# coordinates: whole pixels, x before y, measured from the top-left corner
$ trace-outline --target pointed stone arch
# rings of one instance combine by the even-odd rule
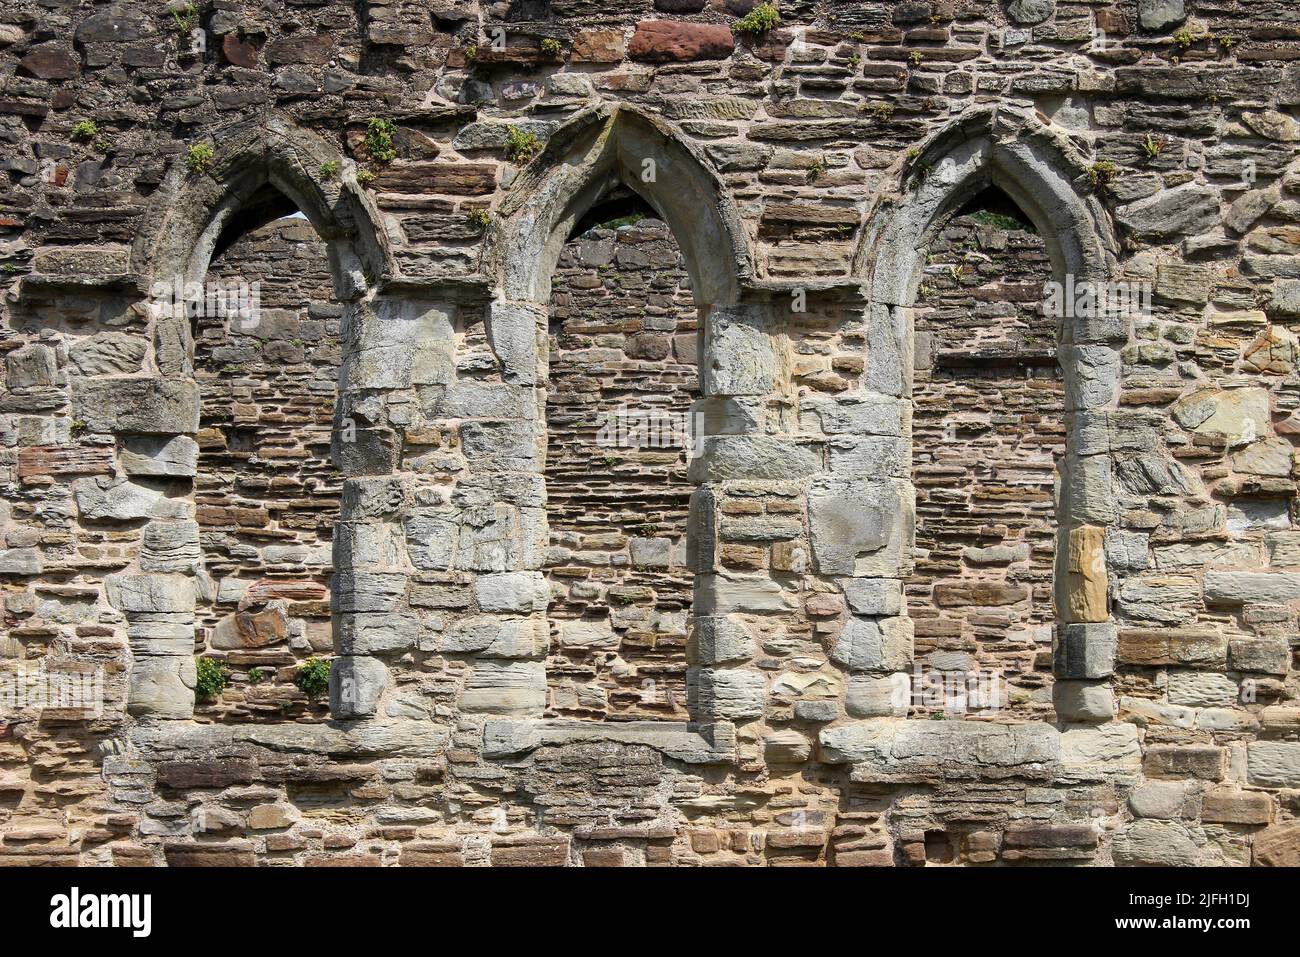
[[[930,243],[952,214],[987,186],[998,187],[1017,204],[1043,236],[1057,282],[1107,284],[1115,277],[1117,244],[1106,213],[1092,191],[1086,162],[1067,136],[1023,110],[1001,108],[976,111],[954,122],[899,162],[892,171],[893,189],[877,201],[853,266],[864,279],[869,302],[865,381],[871,390],[902,402],[901,430],[911,455],[910,403],[914,349],[912,312]],[[1120,364],[1117,342],[1126,335],[1127,317],[1091,316],[1064,320],[1057,353],[1066,384],[1067,451],[1058,505],[1059,527],[1055,583],[1058,625],[1054,648],[1056,710],[1062,720],[1110,721],[1113,705],[1110,683],[1116,637],[1109,610],[1103,541],[1106,527],[1117,520],[1110,485],[1109,429],[1114,428]],[[910,543],[912,530],[898,527],[897,534]]]
[[[740,376],[724,353],[711,348],[715,338],[760,336],[763,307],[750,301],[753,273],[746,232],[725,187],[699,151],[666,122],[624,105],[601,105],[577,116],[554,133],[543,152],[527,166],[498,211],[484,250],[483,271],[494,293],[489,312],[489,336],[507,382],[531,383],[545,382],[547,363],[545,340],[552,273],[575,224],[615,186],[624,185],[642,197],[668,225],[682,252],[702,330],[699,363],[704,406],[728,391]],[[688,543],[688,563],[696,573],[694,608],[696,615],[711,615],[712,589],[700,582],[711,568]],[[712,708],[720,693],[696,694],[689,708],[693,724],[728,727],[727,716]],[[691,499],[691,528],[713,518],[704,481]],[[693,685],[713,683],[715,674],[707,667],[694,667]],[[692,479],[700,482],[693,463]],[[730,733],[719,729],[722,741]]]
[[[272,114],[214,132],[215,155],[208,169],[191,173],[183,156],[174,161],[144,218],[131,251],[130,268],[140,288],[163,305],[184,294],[185,284],[203,282],[224,234],[240,225],[238,217],[270,187],[300,211],[327,246],[334,298],[354,313],[376,284],[395,273],[376,207],[355,182],[355,166],[324,139],[281,116]],[[156,378],[80,385],[92,401],[108,390],[137,389],[131,404],[160,407],[168,413],[161,424],[136,422],[128,405],[106,425],[106,430],[126,434],[147,433],[151,441],[167,448],[178,445],[187,451],[187,463],[172,475],[194,479],[198,473],[199,390],[194,375],[194,337],[186,310],[149,309]],[[194,662],[190,653],[193,641],[157,638],[141,627],[142,637],[132,643],[133,659],[128,707],[140,717],[187,718],[193,713]],[[129,619],[164,607],[178,630],[194,627],[197,590],[192,569],[164,575],[122,575],[110,594]],[[345,313],[345,329],[355,319]]]
[[[700,152],[666,122],[625,105],[603,105],[575,116],[551,137],[544,151],[523,172],[498,212],[497,226],[487,240],[484,272],[496,282],[498,293],[506,299],[545,303],[549,296],[550,277],[573,225],[613,185],[622,183],[641,195],[669,225],[682,248],[701,308],[733,305],[753,273],[744,228],[726,189]]]
[[[203,276],[223,229],[257,190],[269,184],[294,203],[329,247],[337,294],[341,300],[356,298],[365,287],[395,272],[377,208],[356,182],[354,164],[318,135],[279,115],[273,114],[216,131],[212,137],[217,150],[210,166],[200,174],[190,173],[183,156],[174,161],[156,195],[133,245],[131,255],[132,271],[146,284],[179,276],[187,282]],[[338,172],[330,177],[321,172],[330,163]]]

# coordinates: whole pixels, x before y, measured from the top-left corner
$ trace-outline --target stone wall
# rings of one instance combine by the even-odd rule
[[[199,651],[226,665],[233,684],[217,701],[200,702],[201,717],[220,707],[223,721],[240,721],[269,716],[284,719],[309,711],[325,714],[324,701],[309,702],[293,683],[295,665],[314,654],[330,654],[333,648],[329,608],[332,534],[338,515],[341,480],[329,457],[339,367],[341,307],[333,302],[325,247],[304,218],[283,218],[239,236],[211,264],[207,280],[238,295],[245,284],[259,306],[255,315],[204,315],[196,317],[195,376],[201,396],[198,462],[195,489],[198,541],[187,541],[186,561],[194,562],[193,546],[200,545],[202,574],[197,609]]]
[[[697,317],[680,253],[665,222],[644,218],[613,228],[594,227],[567,242],[552,282],[547,393],[547,515],[550,533],[547,577],[551,587],[552,654],[546,662],[552,713],[579,716],[686,717],[686,647],[693,578],[686,560],[687,519],[692,486],[685,476],[691,406],[699,391],[695,365]]]
[[[910,614],[915,621],[917,661],[966,688],[972,671],[996,693],[995,706],[1028,716],[1051,709],[1051,646],[1054,620],[1052,582],[1056,546],[1058,465],[1065,452],[1064,389],[1057,360],[1058,320],[1045,314],[1043,292],[1052,275],[1042,238],[1016,221],[1011,201],[981,203],[979,196],[972,203],[986,207],[951,218],[929,249],[916,317],[917,355],[913,397],[913,480],[917,488],[917,563],[907,587]]]
[[[730,0],[500,3],[442,0],[297,5],[97,3],[68,8],[15,0],[0,15],[0,354],[0,676],[10,683],[43,670],[89,682],[88,709],[24,702],[0,715],[0,857],[5,863],[599,865],[1279,864],[1300,862],[1300,723],[1296,671],[1300,578],[1293,469],[1300,187],[1300,33],[1288,4],[783,1],[778,30],[732,30],[752,4]],[[555,600],[556,553],[583,503],[555,413],[566,397],[566,333],[548,334],[583,267],[568,240],[604,196],[633,190],[666,226],[617,233],[663,268],[631,270],[665,302],[637,299],[598,269],[599,285],[642,330],[598,361],[632,360],[701,421],[698,455],[655,463],[673,478],[672,533],[636,537],[683,556],[670,584],[687,632],[650,649],[627,627],[615,659],[570,656],[562,634],[575,609]],[[925,470],[952,452],[942,408],[978,401],[999,449],[1029,465],[1007,503],[1021,522],[962,545],[1031,550],[1008,565],[935,564],[937,502]],[[156,308],[158,286],[232,268],[266,280],[267,329],[237,336]],[[1008,707],[964,714],[913,703],[913,679],[970,657],[1014,674]],[[1047,276],[1062,286],[1150,291],[1111,310],[1035,309]],[[984,231],[962,212],[991,187],[1005,193],[1035,230]],[[945,605],[935,594],[974,578],[1016,591],[1015,605]],[[196,708],[196,650],[227,659],[235,682]],[[314,654],[331,660],[329,705],[296,690],[297,664]],[[639,678],[652,670],[684,693],[685,707],[645,707]],[[956,367],[943,342],[956,333],[990,349],[1002,361]],[[257,228],[272,190],[310,222]],[[607,696],[568,697],[573,668]],[[960,647],[942,646],[934,631],[960,628]],[[244,648],[225,645],[231,611]],[[253,687],[256,661],[276,674]]]

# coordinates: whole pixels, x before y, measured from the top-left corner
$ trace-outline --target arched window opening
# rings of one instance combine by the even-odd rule
[[[977,671],[985,681],[1005,679],[998,707],[1028,714],[1050,710],[1050,654],[1053,618],[1053,562],[1057,525],[1056,480],[1066,446],[1064,382],[1057,358],[1058,321],[1043,309],[1044,285],[1053,278],[1048,248],[1027,217],[1005,193],[991,185],[973,198],[936,231],[926,259],[914,316],[915,358],[912,469],[917,498],[916,569],[907,586],[909,609],[915,623],[917,666],[961,680]]]
[[[549,548],[546,572],[551,589],[551,654],[546,668],[551,713],[559,716],[614,719],[686,717],[686,647],[692,594],[692,576],[686,565],[687,514],[692,486],[686,476],[690,405],[699,396],[696,362],[698,316],[682,254],[667,224],[640,196],[625,187],[616,187],[579,219],[562,251],[552,279],[549,312],[549,374],[546,405]]]
[[[201,398],[198,471],[195,496],[203,562],[196,621],[199,652],[225,665],[231,683],[216,702],[199,701],[198,708],[224,720],[328,714],[324,695],[308,697],[294,684],[298,665],[313,655],[328,656],[332,649],[330,613],[331,537],[338,515],[341,482],[330,461],[331,426],[337,391],[342,307],[335,302],[326,245],[306,218],[281,192],[267,185],[254,193],[221,231],[204,283],[204,305],[191,320],[195,343],[194,371]]]

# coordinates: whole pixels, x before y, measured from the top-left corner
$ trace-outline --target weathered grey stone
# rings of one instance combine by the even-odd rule
[[[903,438],[889,437],[837,437],[828,442],[828,470],[835,475],[867,475],[879,478],[907,479],[910,474],[910,454]]]
[[[546,704],[546,684],[544,663],[536,661],[506,661],[485,660],[477,662],[467,679],[460,700],[461,708],[466,712],[510,715],[540,715]]]
[[[910,668],[913,656],[913,624],[910,618],[900,617],[873,619],[850,616],[830,653],[832,660],[851,671],[894,672]]]
[[[82,376],[130,374],[141,371],[148,346],[147,340],[119,332],[105,331],[77,341],[69,349],[69,363]]]
[[[542,448],[537,427],[534,421],[489,422],[483,421],[466,421],[459,428],[464,456],[474,464],[475,472],[502,471],[536,472],[541,470]]]
[[[33,264],[37,272],[53,276],[86,277],[108,279],[127,274],[130,269],[130,246],[113,243],[102,242],[91,245],[50,246],[41,248],[34,257]]]
[[[1268,572],[1237,572],[1212,569],[1205,574],[1205,598],[1208,603],[1228,605],[1255,604],[1276,604],[1290,602],[1300,597],[1300,573]]]
[[[1193,809],[1195,803],[1187,783],[1182,781],[1161,781],[1157,780],[1146,782],[1129,794],[1129,807],[1136,818],[1175,819],[1192,816],[1189,812]]]
[[[1285,319],[1300,317],[1300,279],[1292,278],[1278,278],[1273,280],[1270,290],[1267,312],[1272,316]]]
[[[1113,480],[1112,458],[1108,456],[1071,457],[1067,458],[1066,474],[1069,508],[1069,513],[1073,519],[1106,526],[1115,520],[1117,513]]]
[[[1053,683],[1053,705],[1059,719],[1063,722],[1104,722],[1113,719],[1115,711],[1115,701],[1109,682],[1094,682],[1071,680],[1059,680]]]
[[[550,121],[526,119],[517,119],[510,122],[480,122],[468,123],[459,129],[452,144],[453,148],[460,151],[469,150],[497,150],[504,149],[513,129],[536,136],[544,140],[550,136],[557,124]]]
[[[892,716],[901,717],[907,714],[910,698],[911,686],[907,675],[902,672],[889,675],[854,674],[850,676],[846,684],[845,709],[850,716],[860,718]]]
[[[379,701],[387,682],[387,669],[381,660],[370,656],[342,655],[333,660],[329,678],[329,697],[331,714],[336,718],[344,719],[370,716],[376,713]]]
[[[128,693],[128,709],[131,714],[161,718],[182,719],[192,717],[194,708],[194,689],[197,682],[197,672],[194,659],[190,656],[158,656],[139,658],[133,661],[130,673],[130,685]]]
[[[766,686],[765,677],[759,672],[737,669],[700,668],[696,680],[696,705],[699,713],[714,719],[718,718],[740,722],[756,719],[763,715]]]
[[[1127,723],[1110,721],[1110,723],[1067,725],[1060,735],[1060,749],[1062,763],[1068,766],[1078,766],[1118,771],[1132,771],[1140,766],[1142,759],[1142,750],[1137,726]]]
[[[620,635],[614,631],[608,619],[590,620],[581,619],[559,623],[558,629],[560,647],[588,650],[616,650],[620,643]]]
[[[11,549],[0,549],[0,575],[35,575],[40,573],[42,567],[39,552],[36,548],[15,548]]]
[[[862,764],[872,777],[880,779],[915,772],[920,772],[942,778],[951,771],[983,765],[994,767],[1049,765],[1061,759],[1060,736],[1056,730],[1044,724],[998,725],[981,722],[875,719],[848,723],[824,729],[819,733],[820,757],[829,764]]]
[[[106,580],[107,598],[113,607],[127,614],[170,613],[194,612],[196,596],[193,579],[181,575],[135,574],[124,573],[109,576]]]
[[[342,655],[363,656],[411,650],[417,647],[424,636],[437,631],[427,622],[413,615],[397,613],[359,613],[336,615],[335,645],[337,652]]]
[[[1247,777],[1250,784],[1263,787],[1300,788],[1300,742],[1288,741],[1252,741],[1247,746]]]
[[[1266,188],[1251,190],[1236,199],[1231,205],[1224,219],[1225,225],[1236,232],[1245,233],[1280,200],[1280,191],[1278,186],[1274,185]]]
[[[119,462],[127,475],[191,477],[197,472],[199,450],[197,442],[189,436],[179,435],[170,438],[149,436],[128,436],[123,438],[119,454]]]
[[[1168,27],[1181,22],[1186,17],[1184,0],[1139,0],[1138,8],[1140,25],[1146,30],[1162,30]]]
[[[1211,187],[1190,183],[1170,189],[1163,190],[1150,197],[1118,208],[1115,212],[1116,220],[1140,238],[1148,240],[1158,240],[1178,236],[1193,235],[1211,228],[1219,223],[1219,192]]]
[[[530,385],[537,383],[538,367],[538,338],[541,330],[545,329],[547,318],[545,311],[530,303],[499,300],[491,303],[488,327],[491,346],[501,367],[502,376],[506,382]]]
[[[864,392],[849,392],[834,396],[814,394],[802,397],[800,405],[800,428],[806,432],[822,432],[828,435],[889,436],[901,436],[911,420],[911,404],[894,397]]]
[[[370,303],[362,303],[352,309],[349,324],[355,337],[345,353],[341,379],[352,389],[394,389],[423,384],[450,383],[456,374],[453,353],[455,333],[450,314],[438,304],[409,299],[380,298]]]
[[[795,729],[785,729],[766,734],[763,739],[764,756],[768,764],[801,764],[811,757],[811,744],[805,735]]]
[[[635,537],[629,540],[629,551],[633,566],[637,568],[668,568],[672,564],[673,542],[668,538],[647,538]]]
[[[1058,625],[1053,658],[1053,673],[1059,679],[1097,679],[1107,677],[1113,673],[1118,639],[1116,627],[1113,623],[1080,623]]]
[[[397,611],[405,596],[409,581],[407,576],[399,573],[340,572],[335,575],[333,593],[335,610],[341,612],[380,612],[385,613]]]
[[[618,722],[591,722],[553,719],[518,721],[491,719],[485,722],[483,738],[483,756],[492,759],[525,754],[544,746],[581,744],[596,746],[605,743],[645,745],[675,760],[691,764],[728,763],[735,759],[735,732],[728,733],[729,725],[713,726],[708,737],[684,724],[664,721]]]
[[[1063,361],[1069,364],[1072,374],[1066,377],[1066,411],[1102,409],[1113,404],[1118,393],[1121,368],[1121,358],[1118,351],[1103,345],[1064,346],[1061,351]]]
[[[904,541],[913,522],[914,506],[909,484],[860,480],[818,479],[810,489],[808,499],[810,545],[819,571],[824,574],[843,575],[879,575],[889,578],[889,567],[900,560]],[[859,562],[859,556],[882,552],[874,565]],[[870,567],[859,568],[860,563]]]
[[[423,389],[421,395],[426,414],[432,418],[533,418],[537,415],[536,392],[532,386],[467,380]]]
[[[498,504],[465,508],[461,513],[452,566],[458,569],[486,572],[507,571],[516,568],[519,561],[520,545],[516,522],[517,515],[512,506]],[[436,567],[433,556],[442,554],[442,545],[430,537],[427,546],[425,561]],[[433,522],[427,532],[431,536],[441,534]]]
[[[893,616],[902,614],[905,607],[902,582],[894,579],[874,578],[845,579],[840,583],[850,610],[857,615],[876,616]]]
[[[479,575],[475,582],[475,593],[480,609],[485,612],[526,613],[546,610],[550,597],[549,587],[542,572],[510,572],[504,573]]]
[[[751,436],[710,436],[705,438],[701,454],[691,460],[689,468],[691,480],[698,483],[732,480],[795,479],[811,475],[823,469],[822,449],[817,445],[780,437],[755,435]]]
[[[705,329],[704,356],[701,371],[701,387],[704,396],[732,396],[765,395],[775,387],[778,365],[773,338],[768,330],[762,313],[756,308],[740,309],[717,309],[710,313]]]
[[[202,563],[198,523],[190,521],[155,521],[146,526],[143,534],[139,565],[145,571],[168,572],[190,572]]]
[[[166,498],[162,492],[125,481],[97,477],[80,479],[73,483],[73,491],[79,513],[85,519],[100,521],[105,520],[127,521],[149,518],[187,518],[192,508],[186,501]]]
[[[424,570],[445,570],[451,568],[457,545],[458,525],[453,511],[447,510],[440,513],[428,513],[411,515],[405,522],[405,529],[408,553],[414,567]]]
[[[546,652],[547,638],[545,625],[532,619],[508,619],[493,615],[475,615],[455,621],[447,630],[438,644],[440,652],[452,654],[475,653],[485,658],[530,658]]]
[[[1155,453],[1143,453],[1135,456],[1125,456],[1116,460],[1114,472],[1119,488],[1128,494],[1138,496],[1161,495],[1175,495],[1191,497],[1203,493],[1194,474],[1167,456]]]
[[[1158,578],[1127,579],[1120,585],[1118,597],[1119,609],[1125,617],[1137,621],[1167,624],[1186,624],[1195,620],[1201,597],[1200,584],[1193,578],[1178,575]]]
[[[57,362],[54,350],[49,346],[36,343],[32,343],[14,350],[5,357],[6,375],[6,385],[12,392],[37,387],[53,386],[56,382],[57,370]]]
[[[1116,836],[1113,848],[1116,863],[1122,866],[1194,866],[1201,862],[1201,852],[1185,826],[1178,822],[1149,819],[1143,819],[1133,822]]]
[[[75,377],[71,379],[73,414],[89,431],[158,434],[197,433],[199,425],[199,398],[196,384],[191,380],[144,378],[122,379],[89,379]]]
[[[1289,478],[1294,468],[1295,450],[1288,440],[1273,438],[1264,438],[1231,454],[1231,463],[1234,470],[1243,474],[1282,478]]]
[[[1283,675],[1287,673],[1291,656],[1290,646],[1286,640],[1269,638],[1234,638],[1229,640],[1229,664],[1234,670],[1279,675]]]
[[[1231,707],[1236,703],[1238,695],[1238,684],[1227,676],[1213,672],[1172,670],[1167,675],[1169,703],[1176,706],[1197,707]]]
[[[751,660],[757,651],[756,642],[741,621],[727,617],[701,616],[695,618],[692,646],[694,663],[705,665],[729,663]]]
[[[1013,22],[1023,25],[1032,25],[1041,23],[1051,18],[1055,10],[1055,0],[1008,0],[1006,7],[1007,15]]]
[[[1220,437],[1231,446],[1246,445],[1270,434],[1270,404],[1267,390],[1260,388],[1223,389],[1207,389],[1196,392],[1179,400],[1172,408],[1174,418],[1182,427],[1197,434]]]
[[[695,603],[697,614],[708,616],[736,613],[763,613],[787,611],[795,605],[793,599],[784,594],[780,584],[765,576],[709,575],[698,575],[695,580]]]

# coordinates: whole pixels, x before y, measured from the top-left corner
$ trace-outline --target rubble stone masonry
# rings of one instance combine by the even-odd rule
[[[115,865],[1300,865],[1300,533],[1294,453],[1300,430],[1300,15],[1285,2],[986,0],[893,3],[781,0],[777,28],[754,29],[753,0],[344,0],[5,3],[0,25],[0,863]],[[647,413],[689,425],[689,442],[608,436]],[[252,310],[213,307],[218,288]]]

